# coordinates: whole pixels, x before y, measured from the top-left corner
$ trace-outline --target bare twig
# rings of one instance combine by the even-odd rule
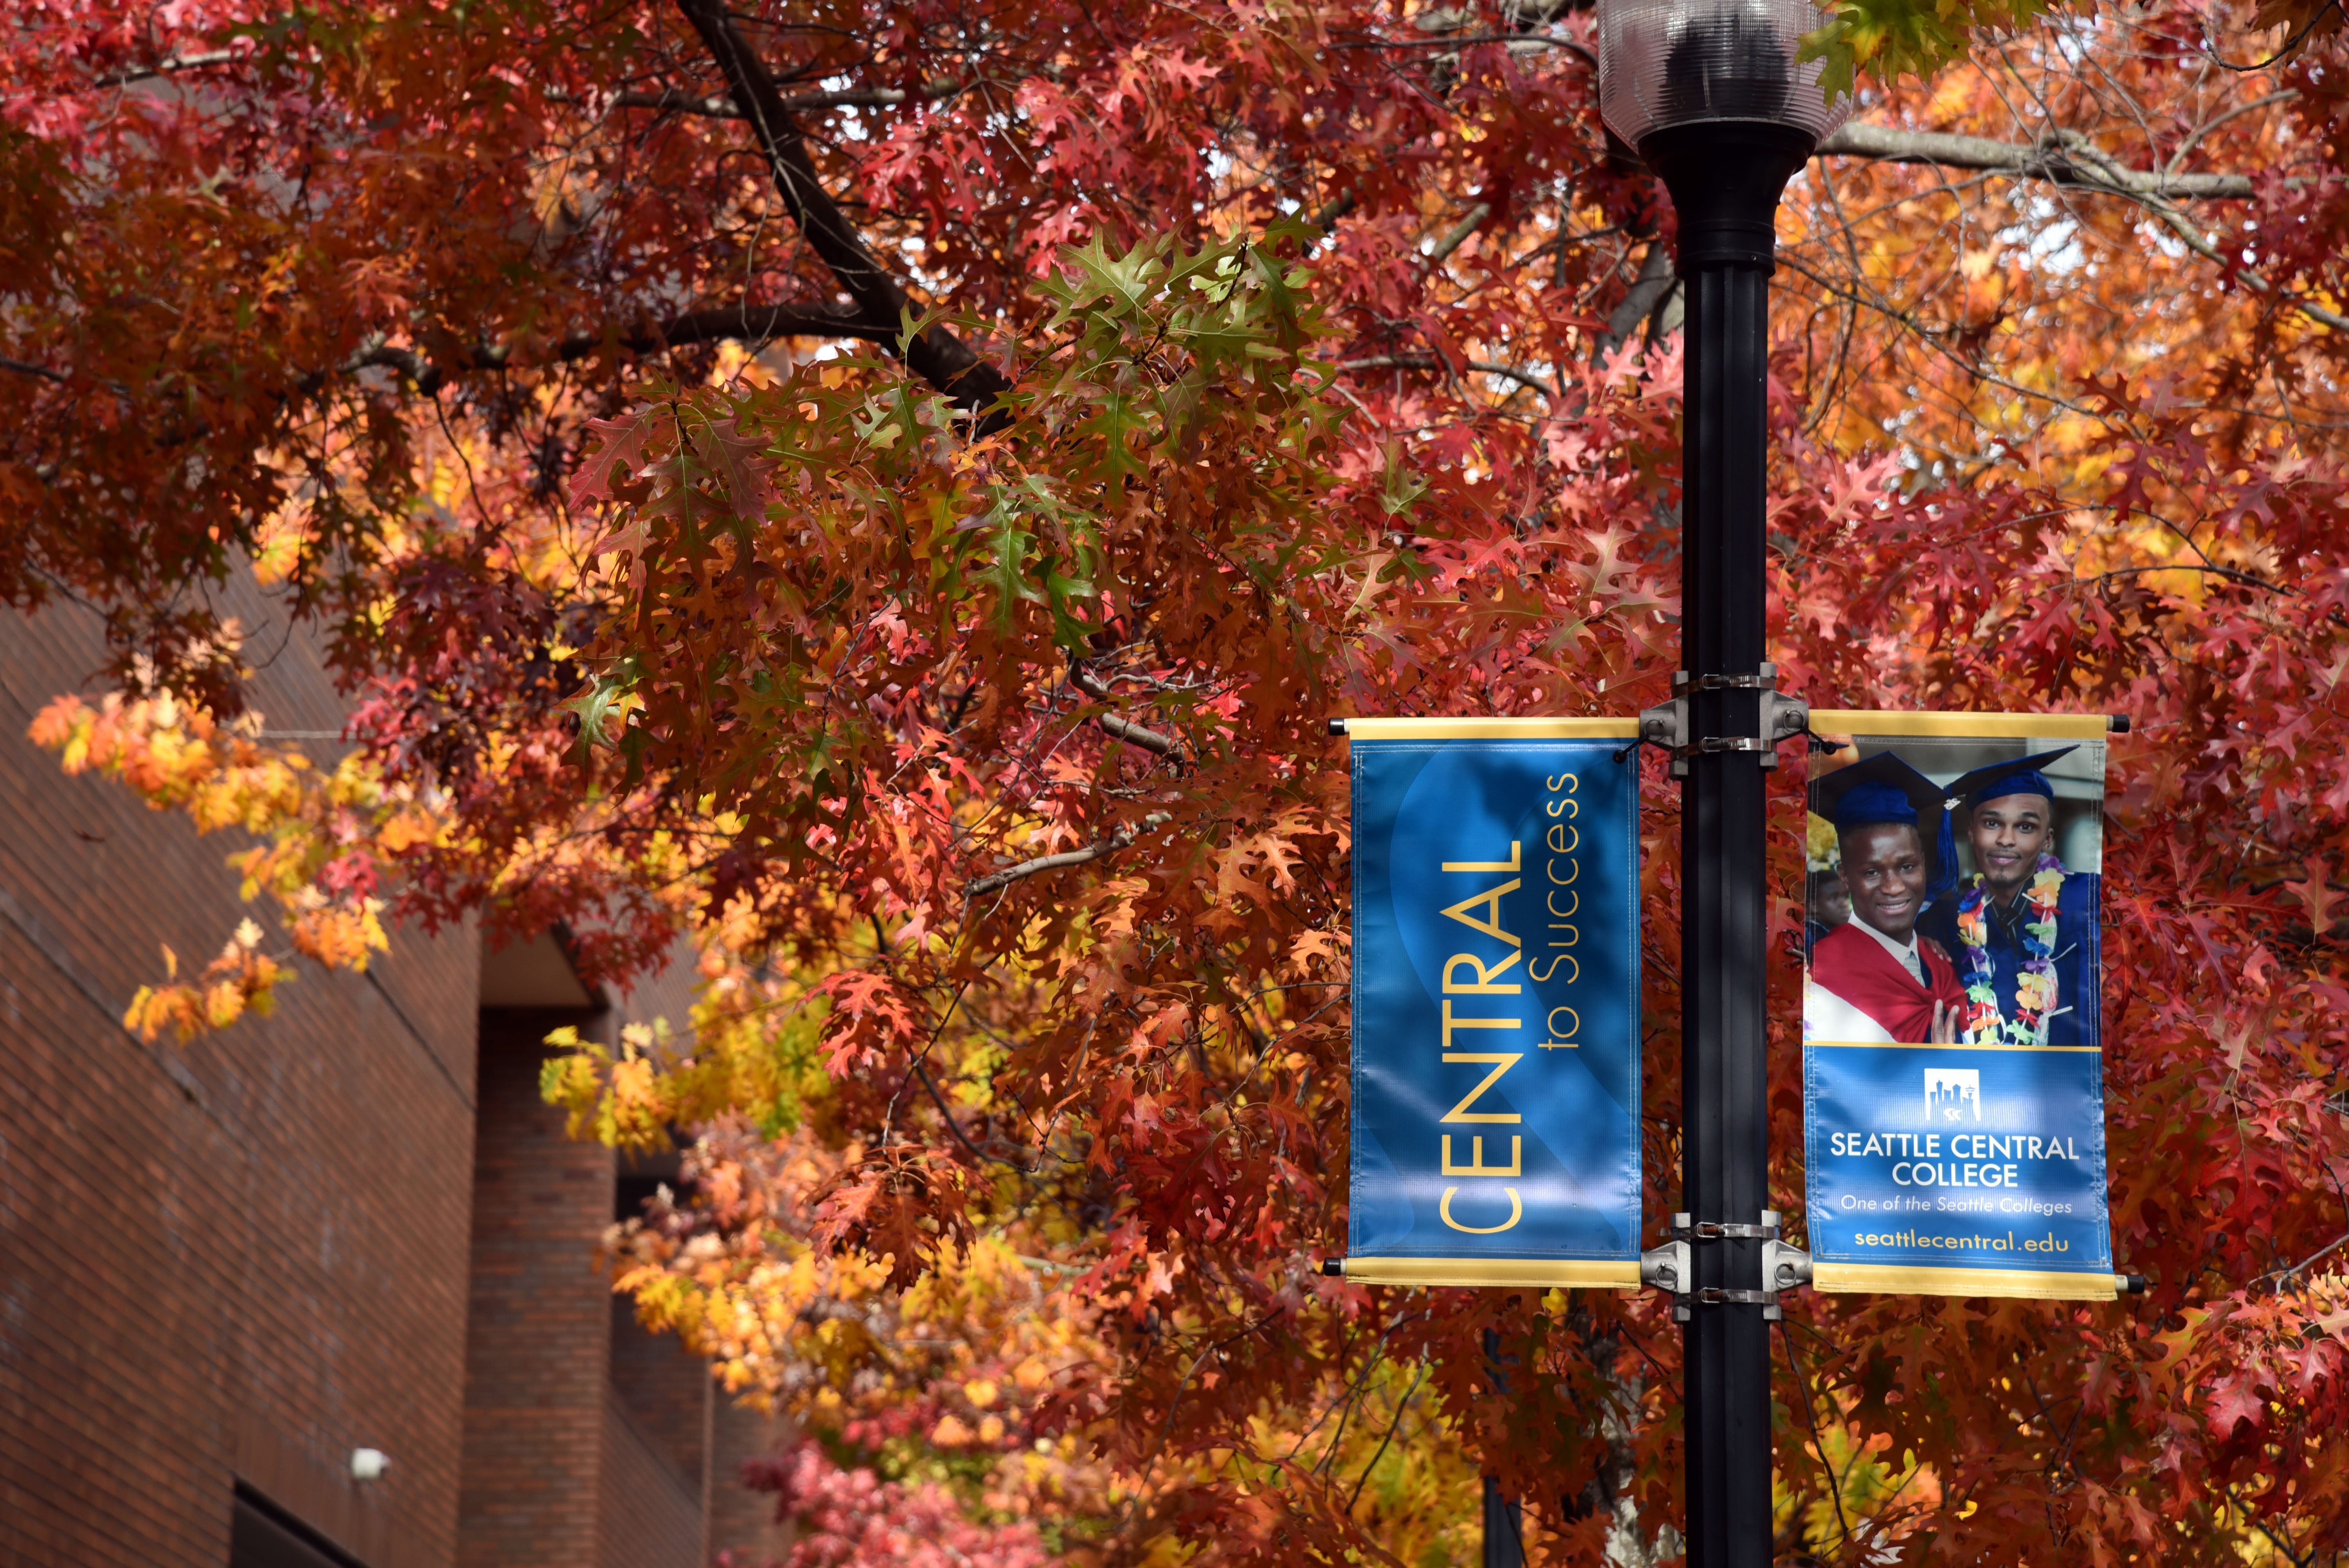
[[[1428,1375],[1429,1367],[1423,1364],[1412,1386],[1397,1407],[1394,1417],[1376,1450],[1360,1476],[1349,1500],[1346,1512],[1350,1516],[1371,1474],[1388,1449],[1412,1401]]]
[[[894,325],[885,332],[863,319],[812,306],[782,304],[763,305],[746,304],[686,313],[650,328],[607,334],[574,333],[556,342],[546,354],[550,362],[567,362],[587,357],[609,346],[637,354],[730,339],[754,344],[788,336],[846,337],[893,345],[897,335]],[[452,374],[517,367],[521,364],[505,346],[478,347],[460,359],[434,361],[413,348],[378,342],[365,346],[340,368],[346,373],[367,367],[393,368],[412,380],[428,397],[441,389]]]
[[[1443,237],[1423,261],[1423,270],[1430,272],[1442,265],[1491,214],[1490,203],[1480,201],[1474,205],[1459,222]]]
[[[2349,1244],[2349,1234],[2344,1234],[2294,1264],[2257,1277],[2251,1283],[2254,1285],[2271,1280],[2282,1280],[2299,1275],[2315,1263],[2345,1244]]]
[[[1507,46],[1511,53],[1523,53],[1549,47],[1570,53],[1595,66],[1598,59],[1594,51],[1576,39],[1553,35],[1527,33],[1455,35],[1419,40],[1379,39],[1332,43],[1331,47],[1341,49],[1410,49],[1454,50],[1473,46],[1497,44]]]
[[[1791,1337],[1783,1320],[1780,1325],[1782,1341],[1789,1366],[1803,1398],[1805,1415],[1813,1435],[1815,1449],[1829,1481],[1830,1495],[1841,1535],[1838,1548],[1852,1538],[1851,1526],[1846,1515],[1841,1492],[1843,1479],[1839,1477],[1827,1455],[1813,1404],[1813,1391],[1796,1357]]]
[[[1336,367],[1342,371],[1391,368],[1446,372],[1452,367],[1433,353],[1376,356],[1340,362]],[[1557,397],[1557,389],[1531,372],[1496,362],[1470,359],[1460,361],[1461,366],[1472,371],[1512,379],[1547,397]]]
[[[67,375],[39,365],[5,356],[0,356],[0,368],[17,374],[46,379],[59,384],[67,383],[70,378]]]
[[[1138,746],[1160,755],[1172,757],[1179,754],[1179,743],[1172,738],[1112,714],[1102,714],[1094,720],[1105,732],[1121,740]],[[1100,700],[1111,700],[1112,693],[1097,674],[1082,664],[1071,663],[1071,681],[1087,694]]]
[[[1081,848],[1035,858],[1000,870],[973,881],[966,890],[966,898],[977,898],[1021,879],[1049,871],[1089,863],[1126,847],[1143,832],[1171,820],[1165,812],[1146,814],[1140,824],[1125,826]]]
[[[782,96],[778,100],[788,112],[800,113],[843,108],[895,107],[916,98],[933,99],[949,97],[964,89],[953,83],[931,83],[916,95],[895,88],[858,88],[841,91]],[[734,98],[678,90],[622,92],[610,100],[614,108],[647,109],[716,119],[748,119]],[[552,101],[563,101],[567,95],[550,93],[546,95]]]
[[[250,51],[235,49],[218,49],[171,57],[149,66],[127,67],[99,76],[91,85],[98,88],[112,88],[219,65],[233,63],[247,57]]]

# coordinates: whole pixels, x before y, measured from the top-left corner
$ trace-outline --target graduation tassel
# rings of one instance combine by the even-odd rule
[[[1939,903],[1956,889],[1961,876],[1953,825],[1954,813],[1960,802],[1953,797],[1944,800],[1939,829],[1937,867],[1928,888],[1928,903]]]

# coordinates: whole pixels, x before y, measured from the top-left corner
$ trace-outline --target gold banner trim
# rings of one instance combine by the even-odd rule
[[[1822,1292],[2006,1297],[2047,1300],[2115,1300],[2124,1292],[2125,1277],[2114,1274],[1862,1264],[1815,1262],[1812,1285]]]
[[[2102,714],[2025,714],[1900,712],[1812,708],[1808,721],[1814,734],[1837,735],[2090,739],[2105,738],[2109,732],[2107,718]]]
[[[1826,1048],[1878,1049],[1884,1048],[1925,1049],[1960,1049],[1969,1051],[2009,1051],[2094,1054],[2100,1052],[2101,1047],[2067,1047],[2036,1046],[2006,1043],[1966,1046],[1908,1042],[1868,1042],[1810,1039],[1804,1042],[1805,1046]]]
[[[1598,1288],[1633,1291],[1641,1288],[1638,1261],[1515,1259],[1348,1258],[1344,1262],[1344,1277],[1360,1283],[1432,1286],[1569,1288]]]
[[[1345,720],[1347,739],[1452,739],[1482,738],[1532,739],[1584,738],[1631,739],[1640,733],[1637,717],[1348,717]]]

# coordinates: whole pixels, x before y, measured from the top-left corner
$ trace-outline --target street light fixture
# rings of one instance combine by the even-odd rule
[[[1771,270],[1773,216],[1785,181],[1848,113],[1848,98],[1827,102],[1819,88],[1822,62],[1795,63],[1801,38],[1826,20],[1810,0],[1600,0],[1600,107],[1607,124],[1667,182],[1680,220],[1682,271],[1715,261]]]
[[[1819,63],[1795,64],[1800,38],[1825,20],[1808,0],[1599,0],[1601,111],[1607,122],[1667,184],[1678,218],[1678,268],[1685,291],[1682,541],[1683,665],[1664,725],[1682,778],[1683,1232],[1690,1268],[1672,1284],[1684,1323],[1687,1540],[1691,1568],[1768,1568],[1772,1547],[1769,1321],[1777,1314],[1763,1260],[1776,1233],[1768,1191],[1764,778],[1789,709],[1774,697],[1766,642],[1765,492],[1767,281],[1775,267],[1775,214],[1786,181],[1848,110],[1823,98]]]

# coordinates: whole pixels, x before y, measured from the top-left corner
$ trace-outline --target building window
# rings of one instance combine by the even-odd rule
[[[228,1568],[366,1568],[366,1564],[242,1481],[235,1488]]]

